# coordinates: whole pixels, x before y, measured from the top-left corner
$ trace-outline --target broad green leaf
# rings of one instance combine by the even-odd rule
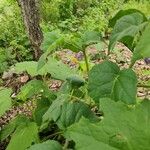
[[[42,54],[38,61],[37,67],[37,71],[38,71],[46,65],[47,61],[47,54],[45,53],[43,54]]]
[[[95,102],[99,102],[99,99],[102,98],[107,97],[111,98],[116,101],[122,101],[128,104],[133,104],[136,102],[137,78],[135,74],[131,69],[121,70],[121,72],[119,68],[115,63],[107,61],[104,61],[104,62],[93,67],[89,73],[89,77],[88,90],[89,94],[93,99]]]
[[[147,19],[145,15],[143,13],[136,9],[128,9],[126,10],[120,10],[113,18],[109,20],[109,27],[112,27],[113,28],[118,20],[122,17],[126,15],[129,15],[135,13],[141,13],[139,14],[143,15],[144,20],[147,21]]]
[[[78,35],[79,36],[74,35],[74,36],[69,38],[68,40],[67,38],[64,44],[63,48],[69,49],[74,52],[78,52],[83,50],[83,41],[82,41],[80,36]]]
[[[28,149],[26,150],[63,150],[61,146],[58,142],[52,140],[50,141],[51,140],[38,144],[36,144],[32,146]]]
[[[17,98],[22,100],[24,101],[28,99],[33,97],[34,96],[38,94],[42,94],[43,95],[46,97],[52,96],[51,95],[51,93],[46,84],[43,83],[45,82],[38,80],[32,80],[30,81],[22,87],[21,87],[20,91],[17,96]]]
[[[135,108],[130,108],[122,103],[123,102],[115,102],[111,100],[107,99],[106,100],[102,100],[100,103],[100,108],[103,110],[104,116],[103,120],[98,123],[91,123],[87,120],[86,119],[82,119],[77,123],[69,127],[67,131],[66,136],[68,138],[70,138],[75,141],[76,145],[76,150],[92,150],[90,149],[98,150],[102,149],[107,150],[137,150],[135,149],[142,150],[149,150],[150,144],[149,140],[150,138],[150,101],[145,101],[140,104],[135,106]]]
[[[50,52],[54,50],[60,46],[62,44],[63,40],[63,36],[57,32],[55,31],[51,31],[53,32],[48,32],[44,34],[44,40],[41,46],[41,48],[45,53],[46,51]]]
[[[36,123],[32,122],[30,122],[28,123],[18,127],[12,136],[10,142],[7,147],[6,150],[24,150],[26,149],[34,143],[37,143],[39,139],[38,138],[38,129]]]
[[[40,60],[40,63],[33,61],[22,62],[20,63],[15,64],[14,70],[15,68],[16,73],[21,73],[25,71],[32,76],[42,75],[46,75],[47,73],[51,74],[52,78],[59,79],[59,80],[63,80],[65,81],[67,77],[72,76],[76,74],[76,70],[74,69],[72,69],[68,66],[60,61],[58,61],[55,59],[51,57],[48,57],[46,62],[46,60]],[[46,59],[45,57],[42,59]],[[38,66],[39,65],[41,66]],[[38,68],[39,67],[41,68]]]
[[[110,96],[114,82],[114,81],[117,77],[120,71],[118,66],[114,63],[107,61],[106,61],[102,63],[94,66],[89,73],[88,90],[90,96],[97,102],[99,102],[99,99],[105,97],[110,97]]]
[[[84,45],[87,46],[93,44],[95,44],[101,42],[102,38],[102,36],[99,32],[93,31],[88,31],[84,33],[81,37],[82,40]]]
[[[137,87],[137,78],[135,73],[130,69],[126,69],[126,70],[119,71],[121,72],[119,73],[117,78],[115,79],[114,84],[112,89],[112,93],[111,98],[116,101],[120,100],[126,103],[131,104],[136,103],[136,99]]]
[[[118,150],[118,149],[113,147],[104,141],[109,141],[107,133],[101,129],[98,123],[90,123],[89,120],[82,118],[79,122],[74,124],[68,128],[66,133],[65,134],[67,138],[73,140],[75,143],[75,149],[78,150],[111,150]]]
[[[5,112],[6,111],[9,109],[10,109],[11,105],[11,99],[10,95],[11,97],[11,92],[13,92],[9,89],[3,88],[0,88],[0,118]]]
[[[71,39],[66,39],[66,41],[64,47],[71,50],[75,52],[77,52],[85,50],[86,47],[90,45],[98,43],[102,41],[102,36],[99,32],[93,31],[88,31],[83,34],[75,35],[72,37],[69,38]]]
[[[23,124],[30,122],[29,121],[25,116],[21,115],[18,116],[14,119],[9,122],[10,123],[4,126],[4,127],[0,132],[0,141],[3,141],[4,140],[14,132],[17,127],[22,125]]]
[[[47,72],[50,73],[53,78],[65,81],[67,77],[72,76],[76,74],[76,71],[73,69],[72,69],[68,66],[64,64],[60,61],[58,61],[54,59],[51,57],[50,58],[49,56],[48,61],[46,65]]]
[[[43,98],[38,100],[37,101],[37,106],[33,114],[34,119],[38,126],[40,126],[42,122],[42,118],[43,116],[46,112],[50,106],[51,103],[50,102],[48,99]]]
[[[44,121],[49,120],[49,121],[51,120],[55,121],[59,128],[61,129],[65,129],[72,124],[79,121],[82,116],[83,116],[91,120],[92,121],[97,121],[98,119],[90,109],[90,107],[86,104],[82,102],[78,101],[72,102],[74,101],[68,101],[70,100],[69,96],[65,95],[63,96],[61,96],[53,102],[49,109],[43,117]]]
[[[50,121],[54,120],[56,122],[59,117],[61,113],[61,108],[64,102],[67,98],[69,96],[65,95],[60,95],[57,99],[53,101],[53,102],[49,108],[43,116],[42,120],[42,124],[40,128],[41,130],[47,127]]]
[[[38,65],[38,62],[34,61],[23,61],[25,62],[16,63],[14,67],[15,72],[18,73],[22,73],[26,71],[27,73],[33,77],[33,76],[42,75],[46,75],[47,73],[46,67],[40,68],[39,70],[37,69]]]
[[[85,80],[82,78],[78,76],[71,76],[67,78],[66,79],[71,86],[71,87],[76,88],[78,88],[84,85],[85,84]]]
[[[143,33],[142,34],[142,35],[138,43],[137,44],[133,53],[132,62],[133,63],[137,60],[144,58],[149,58],[150,56],[150,22],[146,27]]]
[[[110,50],[112,50],[114,48],[117,41],[121,41],[123,43],[131,50],[133,50],[134,46],[133,44],[134,42],[134,38],[139,32],[139,31],[143,30],[143,29],[147,22],[145,22],[145,19],[142,14],[137,12],[138,13],[133,13],[129,15],[126,15],[120,18],[116,23],[113,30],[110,38],[109,49]]]
[[[61,129],[65,129],[69,126],[75,123],[76,122],[78,122],[82,116],[83,116],[91,120],[92,121],[98,121],[98,117],[96,117],[92,111],[91,111],[89,106],[82,102],[64,102],[61,108],[61,114],[59,118],[56,122],[59,128]]]
[[[7,125],[0,131],[0,141],[2,141],[6,139],[10,134],[11,136],[11,133],[15,130],[16,126],[16,121],[14,120],[12,121]]]
[[[33,61],[23,61],[25,62],[16,63],[14,68],[16,72],[17,73],[21,73],[25,71],[28,71],[26,72],[32,76],[36,76],[37,74],[37,62]]]

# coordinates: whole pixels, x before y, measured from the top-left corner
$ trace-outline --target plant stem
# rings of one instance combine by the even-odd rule
[[[137,87],[150,88],[150,85],[148,85],[138,84]]]
[[[132,68],[134,66],[135,62],[136,61],[131,61],[131,65],[130,63],[129,68]]]
[[[57,132],[49,135],[42,140],[43,141],[45,141],[53,137],[54,136],[62,134],[62,131],[58,132]]]
[[[67,150],[69,144],[69,140],[66,139],[65,143],[63,147],[63,150]]]
[[[84,57],[85,61],[86,67],[87,72],[89,72],[89,65],[87,55],[85,50],[83,50]]]

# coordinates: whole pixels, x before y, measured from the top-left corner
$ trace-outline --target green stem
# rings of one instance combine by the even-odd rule
[[[83,50],[84,57],[85,61],[86,67],[87,72],[89,72],[89,65],[87,55],[85,50]]]
[[[131,65],[130,63],[129,68],[132,68],[134,66],[135,62],[136,61],[131,61]]]
[[[138,84],[137,87],[150,88],[150,85],[148,85]]]
[[[108,47],[109,47],[109,44],[103,39],[102,39],[105,45]],[[108,48],[107,55],[108,57],[110,55],[110,51],[109,48]]]
[[[63,147],[63,150],[67,150],[69,144],[69,140],[66,139],[65,143]]]
[[[42,140],[43,142],[49,139],[50,139],[55,136],[58,135],[62,134],[62,131],[58,132],[51,134],[47,136]]]

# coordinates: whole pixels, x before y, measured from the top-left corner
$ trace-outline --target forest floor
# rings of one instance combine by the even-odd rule
[[[30,101],[29,101],[25,103],[25,104],[13,107],[11,110],[7,111],[5,115],[3,115],[0,119],[0,130],[6,124],[13,118],[19,114],[24,114],[29,116],[31,115],[31,111],[33,110],[35,106],[34,102]],[[119,43],[116,47],[116,51],[111,54],[109,59],[114,62],[115,62],[122,68],[128,68],[132,54],[126,47],[120,44]],[[81,52],[77,53],[75,53],[69,50],[64,50],[56,52],[57,57],[61,59],[64,63],[69,65],[71,68],[78,67],[78,63],[84,59],[82,54]],[[14,92],[11,97],[15,97],[21,86],[25,84],[29,80],[29,76],[26,74],[22,74],[15,77],[14,76],[4,81],[4,86],[7,87],[12,88]],[[150,74],[148,74],[148,70],[150,70],[150,65],[145,64],[144,60],[139,60],[141,61],[137,61],[133,68],[134,70],[137,74],[139,83],[143,84],[149,82],[150,82]],[[103,55],[106,53],[103,51],[99,51],[92,47],[87,48],[88,55],[91,59],[91,63],[97,64],[103,61]],[[150,98],[150,90],[143,87],[139,87],[137,96],[139,99],[146,98]],[[57,80],[53,80],[49,85],[50,89],[55,91],[58,90],[62,83],[61,82]],[[2,147],[1,143],[0,145],[1,149]]]

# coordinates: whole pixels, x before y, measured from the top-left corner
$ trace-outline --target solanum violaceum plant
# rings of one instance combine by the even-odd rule
[[[109,26],[113,28],[108,47],[108,56],[113,49],[114,49],[116,42],[121,42],[133,52],[130,65],[128,69],[120,69],[118,65],[108,60],[108,59],[99,64],[98,64],[91,68],[89,64],[86,52],[86,47],[90,45],[99,43],[104,41],[101,35],[97,31],[88,32],[65,38],[55,32],[45,34],[45,39],[42,45],[44,53],[41,57],[38,62],[32,61],[17,63],[14,67],[17,73],[25,71],[33,77],[38,76],[42,76],[44,80],[33,79],[21,88],[17,96],[18,99],[24,102],[28,100],[34,99],[37,104],[35,109],[32,114],[32,119],[21,115],[12,120],[9,124],[4,127],[0,133],[0,140],[2,141],[10,136],[11,138],[6,150],[60,150],[64,149],[89,150],[93,149],[96,150],[150,150],[150,101],[146,99],[139,102],[136,98],[138,82],[136,74],[132,69],[133,66],[137,60],[150,57],[150,23],[143,13],[134,9],[129,10],[123,10],[118,12],[115,17],[110,20]],[[86,79],[75,69],[71,69],[60,61],[50,56],[55,50],[61,48],[68,48],[75,52],[82,51],[84,55],[88,77]],[[0,91],[0,117],[11,107],[11,90],[3,88]],[[50,73],[50,77],[62,81],[62,85],[58,92],[54,92],[50,91],[45,78]],[[149,88],[149,85],[144,86]],[[102,112],[100,116],[98,114]]]

